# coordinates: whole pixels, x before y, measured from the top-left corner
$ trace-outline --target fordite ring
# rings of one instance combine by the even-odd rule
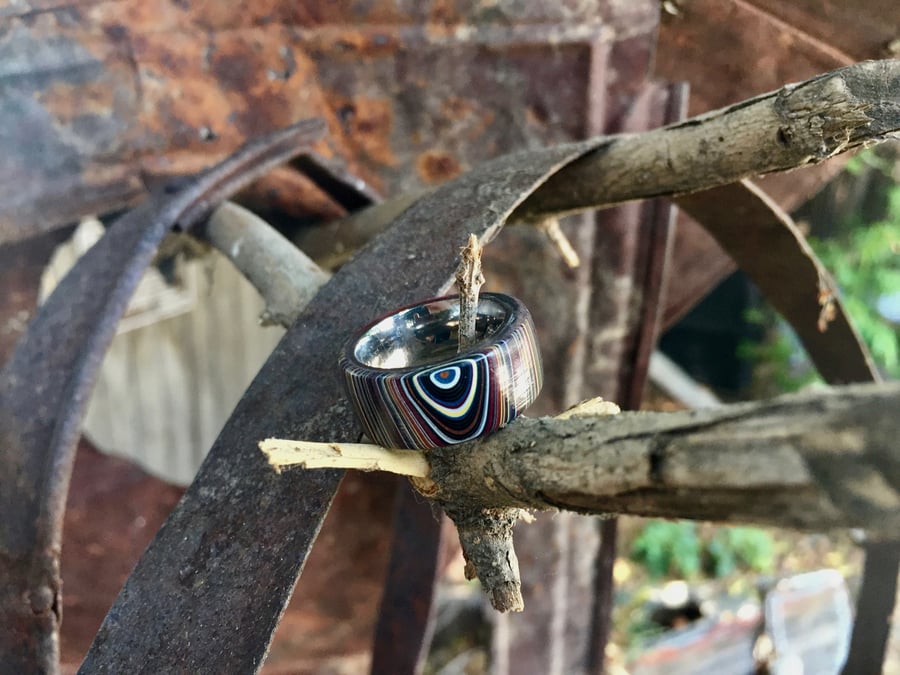
[[[507,424],[536,399],[542,385],[543,374],[541,359],[530,314],[521,302],[507,294],[483,293],[479,300],[476,323],[476,342],[458,354],[459,296],[435,298],[400,309],[364,328],[345,344],[340,360],[349,395],[357,415],[369,437],[382,446],[427,449],[459,443],[486,435]]]

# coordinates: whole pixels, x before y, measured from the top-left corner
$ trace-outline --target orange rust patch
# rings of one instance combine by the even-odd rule
[[[390,144],[394,120],[393,108],[390,99],[377,97],[357,97],[350,99],[337,95],[328,97],[344,127],[349,143],[357,147],[368,160],[386,166],[395,166],[399,163]]]
[[[472,142],[477,142],[486,132],[495,119],[496,115],[495,111],[481,106],[477,100],[456,96],[450,96],[443,100],[441,106],[441,114],[450,121],[464,133],[464,138]]]
[[[305,52],[301,37],[282,26],[272,25],[217,33],[176,30],[159,33],[140,33],[131,37],[141,93],[139,123],[144,135],[141,145],[141,168],[152,174],[169,175],[195,171],[233,150],[248,138],[312,117],[322,117],[332,132],[315,147],[321,155],[348,158],[349,170],[362,174],[346,141],[349,130],[338,120],[317,82],[315,68]],[[370,183],[377,184],[370,175],[364,175]]]
[[[369,58],[392,57],[400,47],[400,40],[397,29],[391,26],[380,26],[376,29],[364,29],[358,30],[341,26],[339,27],[324,27],[316,30],[302,33],[308,42],[307,48],[313,51],[326,49],[340,55],[344,58]]]
[[[428,21],[441,24],[460,24],[464,19],[459,7],[459,3],[452,0],[435,0],[431,4],[429,11]]]
[[[471,100],[456,96],[451,96],[444,99],[441,106],[443,114],[452,119],[458,119],[473,115],[476,113],[476,105]]]
[[[108,115],[113,115],[115,90],[106,82],[93,81],[81,84],[75,84],[57,81],[38,93],[37,98],[45,109],[53,115],[57,122],[68,123],[77,117],[89,114]]]
[[[458,160],[453,156],[445,152],[437,151],[427,151],[419,156],[416,161],[417,172],[424,182],[431,184],[441,183],[451,179],[461,174],[462,168]]]
[[[141,123],[158,141],[161,148],[168,147],[170,161],[180,152],[206,157],[231,150],[248,138],[290,125],[300,120],[318,116],[328,119],[328,108],[316,83],[314,68],[299,46],[294,35],[279,25],[210,34],[178,31],[136,35],[132,40],[141,86]],[[332,129],[337,128],[336,121],[330,120]]]
[[[458,7],[459,3],[452,0],[433,0],[430,5],[425,23],[425,32],[431,39],[439,39],[453,35],[457,28],[464,20],[463,16]]]

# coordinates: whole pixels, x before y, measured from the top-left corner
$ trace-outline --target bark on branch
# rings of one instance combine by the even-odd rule
[[[594,409],[581,405],[573,413],[538,419],[519,418],[504,429],[481,441],[419,453],[352,444],[309,444],[271,439],[259,444],[276,470],[295,464],[385,470],[411,476],[421,492],[451,510],[562,509],[598,515],[621,514],[755,523],[820,531],[837,527],[863,527],[870,536],[893,538],[900,529],[900,450],[895,443],[899,426],[894,413],[900,401],[900,383],[856,385],[750,403],[674,413],[620,412],[606,401]],[[329,463],[314,462],[323,452],[333,460]],[[405,455],[401,463],[394,461],[398,453]]]
[[[510,219],[540,220],[548,216],[609,205],[627,200],[687,193],[735,182],[743,178],[818,163],[847,150],[896,134],[900,128],[900,59],[858,63],[655,131],[609,137],[609,141],[557,172],[517,209]]]
[[[671,413],[624,413],[614,416],[578,416],[570,418],[520,419],[484,440],[437,450],[430,452],[432,497],[450,507],[564,509],[593,514],[613,513],[755,523],[814,530],[861,526],[872,536],[895,537],[900,530],[900,453],[896,411],[900,402],[900,382],[887,385],[855,385],[810,394],[786,396],[765,402],[732,405],[720,409]]]

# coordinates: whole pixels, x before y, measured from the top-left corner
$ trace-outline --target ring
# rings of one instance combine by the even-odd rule
[[[340,361],[350,399],[367,435],[382,446],[427,449],[460,443],[486,435],[506,425],[536,399],[543,382],[542,364],[531,315],[519,300],[505,294],[483,293],[479,299],[476,321],[476,342],[458,354],[459,299],[457,295],[437,298],[399,309],[365,327],[344,345]]]

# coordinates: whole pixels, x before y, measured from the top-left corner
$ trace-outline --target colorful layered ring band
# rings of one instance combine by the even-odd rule
[[[543,375],[541,359],[530,314],[521,302],[507,294],[485,293],[480,296],[476,322],[476,342],[458,354],[459,303],[457,295],[438,298],[400,309],[364,328],[344,345],[340,361],[350,399],[368,436],[382,446],[427,449],[460,443],[486,435],[507,424],[536,399],[542,385]]]

